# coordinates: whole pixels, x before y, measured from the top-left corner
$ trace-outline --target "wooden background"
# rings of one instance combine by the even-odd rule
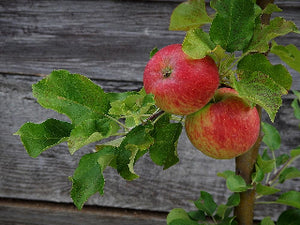
[[[148,155],[136,164],[136,172],[140,175],[140,179],[129,182],[124,180],[112,169],[106,170],[104,174],[106,180],[105,193],[102,197],[97,194],[90,199],[82,211],[74,209],[69,193],[72,185],[67,177],[72,175],[82,155],[92,151],[93,145],[84,148],[73,156],[68,153],[67,147],[63,144],[45,152],[35,159],[30,158],[25,151],[18,137],[12,135],[26,121],[41,122],[50,117],[64,119],[56,113],[42,108],[32,96],[31,85],[55,69],[65,69],[88,76],[107,91],[124,91],[141,89],[143,70],[149,58],[149,53],[154,46],[161,48],[169,44],[182,42],[185,33],[168,31],[169,18],[173,9],[178,5],[180,1],[156,1],[76,0],[55,1],[11,0],[0,0],[0,107],[1,111],[0,126],[0,224],[93,224],[104,225],[131,224],[156,225],[165,224],[165,217],[168,211],[176,207],[182,207],[188,210],[193,209],[193,204],[188,200],[196,200],[201,190],[211,192],[218,203],[225,203],[225,197],[231,193],[225,190],[225,182],[222,178],[216,177],[216,173],[229,169],[234,169],[234,160],[213,160],[194,149],[184,134],[180,138],[178,151],[180,163],[165,171],[152,163]],[[285,152],[300,145],[299,121],[293,118],[293,111],[290,105],[294,95],[290,94],[284,97],[284,104],[276,118],[275,126],[279,128],[283,141],[280,152]],[[294,21],[300,28],[300,1],[276,1],[285,12],[276,14]],[[264,216],[272,216],[275,220],[284,207],[279,205],[257,207],[255,219],[260,219]],[[293,34],[277,39],[280,44],[294,44],[300,49],[300,37]],[[294,78],[293,89],[300,90],[300,76],[293,70],[289,70]],[[293,188],[300,191],[299,178],[288,182],[283,189]],[[279,59],[274,56],[269,56],[273,64],[280,63]],[[293,165],[300,167],[299,161]]]

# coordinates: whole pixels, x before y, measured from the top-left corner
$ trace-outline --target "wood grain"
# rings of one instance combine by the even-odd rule
[[[74,156],[70,156],[65,143],[45,152],[36,159],[29,158],[18,137],[12,135],[26,121],[41,122],[50,117],[64,120],[68,119],[50,110],[43,109],[32,96],[31,85],[41,79],[43,74],[48,74],[54,69],[67,69],[75,73],[80,73],[88,76],[106,91],[122,91],[137,90],[142,87],[142,76],[144,67],[149,58],[148,54],[155,45],[160,48],[168,44],[182,42],[185,33],[168,31],[169,16],[179,1],[114,1],[110,0],[96,1],[49,1],[41,1],[1,0],[0,5],[0,108],[1,112],[0,123],[0,197],[6,198],[45,201],[61,203],[72,203],[69,194],[71,186],[68,176],[72,176],[81,156],[93,150],[92,144],[77,152]],[[204,156],[192,146],[183,132],[178,145],[179,163],[166,171],[152,163],[148,155],[142,158],[136,165],[136,172],[140,175],[140,179],[130,182],[125,181],[112,169],[107,169],[104,174],[106,183],[104,196],[94,195],[86,205],[166,212],[175,207],[182,207],[188,210],[195,208],[189,200],[197,200],[200,190],[209,191],[218,203],[225,203],[225,199],[230,193],[225,191],[226,185],[224,179],[214,176],[219,172],[229,169],[234,170],[234,160],[225,160],[217,161]],[[298,146],[300,142],[299,122],[293,116],[293,112],[290,106],[293,96],[290,94],[284,98],[284,103],[276,118],[275,125],[280,131],[283,141],[280,154]],[[16,208],[10,205],[1,205],[0,215],[16,210],[16,219],[8,220],[10,224],[32,224],[38,214],[45,215],[46,211],[34,207],[33,214],[28,213],[32,206]],[[300,28],[300,6],[298,1],[279,1],[285,12],[277,14],[294,21]],[[268,215],[276,218],[284,207],[276,205],[259,207],[256,211],[256,219]],[[294,44],[299,48],[299,38],[294,33],[278,40],[280,44]],[[290,71],[294,78],[293,89],[300,90],[300,77],[294,70]],[[292,188],[300,191],[299,180],[290,180],[283,190]],[[109,224],[120,224],[122,220],[116,219],[104,220]],[[124,224],[139,224],[140,222],[125,219]],[[269,60],[275,64],[281,61],[272,55]],[[19,218],[28,214],[26,223]],[[268,116],[264,113],[263,120],[268,121]],[[87,213],[83,211],[79,215],[84,217]],[[53,213],[60,219],[62,214]],[[300,167],[299,161],[294,165]],[[45,222],[37,224],[50,224]]]
[[[51,111],[44,109],[37,104],[31,93],[31,84],[37,81],[41,77],[12,75],[0,75],[0,85],[1,96],[0,107],[2,111],[0,133],[0,169],[1,173],[0,186],[0,197],[70,203],[71,201],[69,194],[71,184],[67,178],[72,175],[82,155],[92,151],[93,144],[77,152],[74,156],[70,156],[66,146],[62,144],[41,154],[38,158],[34,159],[29,157],[17,137],[12,135],[25,121],[41,122],[50,117],[61,119],[67,119]],[[101,197],[97,194],[88,201],[87,205],[95,205],[113,207],[160,211],[165,212],[175,207],[183,207],[187,209],[194,209],[193,204],[187,200],[197,200],[200,190],[208,191],[213,194],[218,203],[225,203],[225,197],[229,195],[228,191],[224,192],[225,188],[224,180],[215,176],[217,172],[221,172],[228,169],[234,170],[234,160],[221,160],[217,161],[203,155],[194,148],[183,133],[179,141],[178,148],[180,163],[165,171],[160,167],[154,165],[148,156],[142,158],[136,165],[136,172],[141,176],[137,180],[130,182],[124,180],[111,168],[107,169],[104,174],[106,181],[105,194]],[[297,126],[299,122],[293,118],[291,105],[292,95],[285,97],[284,105],[277,116],[275,125],[280,129],[283,141],[280,153],[296,147],[300,142],[300,131]],[[256,212],[257,218],[267,212],[276,217],[282,206],[272,207]],[[284,186],[284,190],[291,188],[299,190],[298,180],[292,180]],[[104,89],[111,89],[112,82],[106,87],[105,81],[100,83]],[[120,86],[120,82],[116,82],[116,87]],[[295,166],[300,166],[298,161]],[[268,116],[264,115],[264,121]]]
[[[177,6],[178,2],[127,1],[112,1],[108,0],[98,1],[74,1],[68,0],[59,2],[55,1],[12,1],[2,0],[0,4],[0,72],[17,72],[33,74],[41,73],[48,74],[54,69],[67,69],[72,72],[81,73],[90,77],[112,80],[141,81],[144,67],[149,58],[149,53],[155,46],[161,48],[169,44],[182,42],[185,33],[168,31],[169,20],[172,10]],[[294,21],[299,28],[300,24],[299,3],[291,7],[284,5],[284,13],[277,14]],[[299,39],[294,33],[278,40],[280,44],[294,44],[300,48]],[[293,88],[300,87],[300,79],[294,70],[290,70],[294,78]],[[275,64],[280,63],[279,58],[270,55],[270,60]]]

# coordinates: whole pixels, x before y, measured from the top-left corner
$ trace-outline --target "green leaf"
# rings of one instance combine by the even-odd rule
[[[151,159],[158,165],[162,166],[166,169],[177,163],[179,160],[177,154],[177,147],[178,139],[182,131],[182,123],[170,123],[170,115],[164,115],[155,123],[153,132],[151,134],[154,139],[154,143],[149,150]]]
[[[167,224],[170,225],[200,225],[195,221],[194,221],[190,218],[188,214],[184,209],[178,208],[173,208],[169,213],[167,217]]]
[[[153,125],[150,123],[142,124],[133,128],[130,132],[128,132],[126,136],[123,140],[119,147],[116,160],[117,170],[124,179],[131,180],[138,178],[138,175],[134,172],[133,167],[135,163],[141,156],[145,154],[154,141],[150,134],[153,129]]]
[[[273,171],[275,165],[274,164],[275,160],[271,159],[273,160],[263,160],[261,156],[259,155],[258,154],[257,163],[258,167],[262,170],[264,174],[269,173]]]
[[[275,224],[271,219],[270,217],[266,217],[261,221],[260,225],[275,225]]]
[[[111,101],[111,109],[109,110],[109,114],[115,116],[119,117],[123,116],[127,118],[125,123],[127,127],[134,127],[138,125],[142,122],[142,120],[147,118],[149,115],[149,113],[153,113],[156,108],[155,109],[155,105],[154,96],[151,94],[146,94],[143,89],[141,91],[136,93],[132,92],[129,92],[125,95],[117,97],[118,99]]]
[[[182,49],[186,54],[195,59],[200,59],[204,57],[209,53],[215,48],[215,44],[211,41],[209,36],[208,33],[204,32],[202,29],[196,28],[197,29],[189,30],[187,33],[184,40],[182,45]]]
[[[277,112],[282,104],[282,100],[281,98],[282,94],[287,92],[283,88],[273,81],[268,75],[258,72],[254,72],[251,74],[246,74],[244,73],[240,75],[240,79],[238,82],[233,75],[231,81],[235,90],[239,93],[240,97],[244,98],[250,101],[261,106],[268,114],[273,123]]]
[[[292,44],[286,46],[278,45],[275,43],[277,42],[273,42],[272,45],[270,52],[276,55],[280,57],[279,58],[289,66],[300,73],[300,63],[299,65],[300,57],[300,52],[296,46]]]
[[[300,209],[289,209],[281,213],[277,221],[277,225],[299,225],[300,217]]]
[[[75,171],[73,177],[71,178],[72,184],[71,196],[75,204],[78,209],[82,209],[83,205],[89,197],[98,192],[103,195],[104,182],[104,178],[102,173],[104,169],[110,162],[114,156],[115,148],[107,146],[106,147],[97,152],[84,155],[81,159],[78,166]]]
[[[189,0],[191,1],[184,2],[180,4],[176,7],[172,13],[170,21],[169,30],[181,30],[186,31],[195,28],[197,28],[205,24],[211,23],[212,20],[208,15],[206,11],[205,1],[203,0]]]
[[[294,167],[289,167],[285,169],[280,173],[279,179],[279,183],[283,183],[284,181],[288,179],[292,179],[300,177],[300,170],[298,168]]]
[[[75,127],[72,131],[70,135],[70,137],[68,141],[68,145],[70,150],[70,153],[73,154],[80,148],[90,143],[94,142],[99,141],[110,136],[115,133],[119,130],[119,127],[116,122],[113,121],[107,118],[103,118],[105,119],[100,119],[98,120],[92,119],[84,121]]]
[[[78,124],[87,119],[96,119],[101,118],[104,114],[108,112],[109,106],[109,102],[105,93],[101,88],[86,77],[78,74],[72,74],[64,70],[56,70],[40,81],[32,86],[34,98],[35,96],[38,102],[45,108],[51,109],[68,116],[71,120],[73,124]]]
[[[264,173],[262,169],[260,169],[260,168],[256,163],[255,168],[256,168],[254,173],[252,175],[252,181],[256,183],[257,183],[261,182],[264,178]]]
[[[235,172],[233,171],[227,170],[225,171],[221,173],[222,172],[217,173],[217,176],[222,177],[226,179],[230,176],[234,176],[235,174]]]
[[[200,210],[204,211],[207,215],[212,216],[215,211],[217,207],[217,205],[214,201],[212,195],[204,191],[201,191],[200,194],[200,196],[198,200],[194,202],[195,206]]]
[[[265,55],[261,54],[251,54],[246,56],[238,63],[238,69],[240,72],[244,72],[248,74],[250,74],[254,72],[257,72],[268,75],[277,85],[281,86],[288,91],[291,87],[292,83],[292,77],[288,71],[284,66],[280,64],[276,65],[272,65]]]
[[[283,154],[277,157],[276,158],[276,167],[278,167],[282,165],[290,159],[290,156],[287,154]]]
[[[264,25],[260,23],[255,28],[253,37],[248,47],[247,46],[247,51],[264,53],[268,51],[269,49],[269,42],[275,38],[281,36],[285,35],[291,32],[297,32],[298,30],[295,24],[291,21],[287,21],[280,17],[277,17],[272,20],[271,20],[269,25]]]
[[[157,47],[154,47],[151,51],[149,55],[150,60],[159,50]]]
[[[222,219],[226,218],[227,217],[228,217],[232,210],[232,207],[226,206],[228,205],[221,204],[219,206],[218,204],[216,215],[220,217]]]
[[[299,156],[300,154],[300,145],[298,148],[291,150],[290,154],[292,158],[293,157],[294,158]]]
[[[296,208],[300,208],[300,192],[294,191],[290,191],[285,193],[284,193],[281,195],[279,197],[276,201],[278,203],[284,204],[290,206],[292,206]]]
[[[226,185],[229,190],[233,192],[242,192],[247,190],[248,188],[247,184],[246,183],[242,177],[238,175],[230,175],[226,180]]]
[[[263,134],[264,132],[263,140],[262,140],[269,148],[269,149],[273,151],[279,149],[279,148],[281,144],[281,139],[280,135],[278,131],[275,127],[270,124],[263,122],[261,123]]]
[[[263,160],[269,160],[273,159],[269,156],[268,149],[264,149],[263,154],[262,152],[262,156],[261,154]]]
[[[270,3],[263,9],[262,14],[272,14],[274,12],[280,12],[283,10],[279,8],[276,4]]]
[[[232,52],[244,49],[247,46],[253,35],[253,30],[255,22],[255,4],[250,0],[241,1],[239,0],[217,0],[213,6],[217,11],[216,16],[213,21],[209,33],[211,38],[214,43],[221,46],[229,52]]]
[[[192,211],[188,212],[189,217],[193,220],[198,221],[204,221],[206,220],[206,216],[204,212],[200,210],[195,210],[197,211]]]
[[[263,185],[260,183],[259,182],[256,186],[256,192],[261,195],[270,195],[276,193],[280,191],[280,189],[275,188],[268,186]]]
[[[32,157],[36,157],[46,150],[67,140],[70,135],[70,133],[73,128],[72,124],[54,119],[49,119],[40,124],[37,124],[29,122],[25,123],[15,134],[20,136],[22,142],[28,154]]]
[[[234,207],[239,205],[240,201],[240,194],[238,193],[233,193],[228,199],[226,205],[229,206]]]
[[[300,99],[300,92],[293,90],[294,96],[295,94],[297,98],[294,99],[291,105],[294,110],[294,116],[298,119],[300,120],[300,103],[299,105]]]

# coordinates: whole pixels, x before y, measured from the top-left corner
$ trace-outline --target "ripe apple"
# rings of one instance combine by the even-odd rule
[[[208,156],[218,159],[228,159],[236,157],[248,151],[254,144],[259,136],[260,128],[260,118],[256,108],[255,107],[251,108],[242,98],[240,98],[235,90],[228,88],[221,88],[217,90],[212,102],[209,103],[204,107],[198,111],[186,117],[185,127],[188,137],[194,146]]]
[[[183,52],[181,44],[172,44],[161,49],[151,58],[145,68],[143,80],[146,93],[153,93],[157,106],[163,110],[170,113],[180,115],[187,115],[197,111],[209,102],[219,85],[219,76],[218,69],[213,59],[207,56],[201,59],[193,59]]]

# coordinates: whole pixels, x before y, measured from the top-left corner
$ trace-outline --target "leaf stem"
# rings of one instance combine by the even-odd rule
[[[130,130],[129,129],[126,125],[122,123],[118,120],[114,118],[107,114],[104,114],[104,116],[112,120],[118,124],[126,130]]]
[[[290,158],[281,168],[277,170],[277,172],[273,175],[269,181],[268,180],[267,186],[272,186],[272,187],[277,185],[278,184],[274,182],[279,178],[280,175],[283,171],[285,169],[294,161],[298,158],[300,158],[300,155],[298,155],[298,156]]]

